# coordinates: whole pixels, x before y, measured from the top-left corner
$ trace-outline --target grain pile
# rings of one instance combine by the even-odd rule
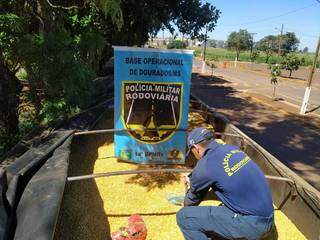
[[[181,174],[160,173],[151,175],[145,174],[120,176],[69,183],[67,186],[58,223],[55,239],[99,239],[103,240],[108,239],[108,235],[126,223],[128,216],[135,213],[139,213],[144,219],[148,228],[148,240],[183,240],[183,237],[176,223],[176,213],[181,207],[169,204],[167,198],[172,194],[183,194],[183,187],[180,181]],[[146,168],[146,166],[140,166],[128,163],[118,162],[113,156],[113,135],[106,136],[84,136],[75,140],[73,146],[70,162],[70,170],[69,175],[75,175],[134,169]],[[305,239],[303,236],[287,218],[280,211],[276,211],[277,239],[282,240]],[[199,125],[206,126],[198,113],[191,113],[189,117],[191,128]],[[206,200],[201,205],[216,205],[220,202],[212,200]],[[165,168],[169,166],[161,166]]]

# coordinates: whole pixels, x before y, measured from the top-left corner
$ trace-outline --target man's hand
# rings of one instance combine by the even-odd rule
[[[187,192],[190,187],[190,180],[188,176],[184,175],[181,179],[183,184],[184,184],[185,192]]]

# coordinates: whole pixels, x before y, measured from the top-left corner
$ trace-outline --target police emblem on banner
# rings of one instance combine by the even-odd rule
[[[157,143],[165,141],[171,137],[175,130],[180,126],[182,106],[181,106],[183,91],[183,83],[171,82],[156,82],[124,81],[122,83],[122,121],[129,134],[138,141],[146,143]]]

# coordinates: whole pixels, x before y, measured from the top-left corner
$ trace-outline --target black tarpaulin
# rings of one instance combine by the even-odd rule
[[[44,233],[41,238],[37,238],[38,233],[24,239],[51,239],[50,237],[44,238],[43,236],[49,236],[54,229],[55,222],[54,217],[58,215],[59,205],[59,196],[61,199],[66,179],[67,161],[69,154],[69,148],[72,136],[75,131],[79,130],[83,131],[91,128],[113,101],[109,99],[57,125],[55,130],[47,131],[44,135],[44,131],[37,131],[40,135],[33,135],[33,139],[28,139],[29,145],[22,149],[20,146],[24,145],[23,141],[18,144],[18,147],[14,147],[7,155],[7,159],[0,164],[0,190],[1,194],[0,203],[0,240],[10,240],[15,238],[22,239],[22,235],[26,233],[24,225],[29,224],[29,231],[37,225],[38,227],[37,231]],[[42,212],[46,224],[40,224],[39,219],[40,215],[34,215],[36,207],[42,203],[45,209],[51,208],[51,210]],[[44,189],[51,187],[50,196]],[[33,199],[32,204],[29,202]]]
[[[14,239],[52,239],[59,211],[67,176],[68,168],[68,162],[72,137],[69,137],[60,147],[55,150],[53,154],[32,178],[26,187],[20,201],[16,211],[17,219],[17,227],[16,227]]]
[[[61,145],[67,138],[73,134],[73,131],[70,130],[66,131],[58,131],[51,134],[48,138],[43,140],[43,143],[39,145],[37,149],[32,149],[28,151],[19,158],[12,164],[8,166],[5,170],[3,168],[1,177],[4,183],[6,182],[7,186],[4,185],[6,189],[2,196],[2,202],[8,203],[7,210],[4,215],[1,215],[1,218],[5,219],[1,224],[0,229],[2,229],[0,239],[11,239],[13,235],[17,220],[15,211],[26,186],[32,177],[45,162],[55,149]]]

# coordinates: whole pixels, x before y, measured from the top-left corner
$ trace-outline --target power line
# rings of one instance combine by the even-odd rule
[[[246,22],[237,24],[225,25],[221,26],[224,27],[228,27],[239,26],[249,24],[253,24],[261,22],[268,21],[273,19],[282,17],[296,12],[301,11],[305,9],[309,8],[318,4],[319,2],[320,4],[320,0],[317,0],[317,3],[314,3],[297,9],[277,15],[261,19],[253,21]]]
[[[298,32],[298,34],[304,36],[304,37],[315,38],[316,40],[317,37],[313,35],[307,34],[302,32]]]
[[[297,31],[293,31],[297,33],[297,35],[299,35],[305,37],[317,39],[318,38],[314,35],[311,35],[303,32]]]
[[[292,31],[298,33],[298,34],[306,37],[318,39],[319,38],[315,35],[314,35],[300,31],[301,30],[295,30],[291,28],[287,28],[287,26],[286,29],[289,29],[287,30]]]

